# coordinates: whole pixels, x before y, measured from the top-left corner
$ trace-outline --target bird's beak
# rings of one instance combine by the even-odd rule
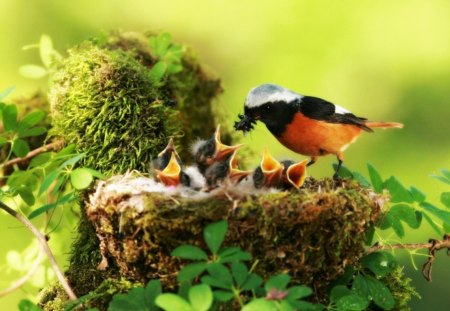
[[[230,160],[230,164],[229,177],[231,181],[235,184],[239,183],[243,179],[249,175],[252,174],[252,171],[244,171],[239,169],[238,166],[236,156],[236,152],[234,152]]]
[[[168,186],[175,186],[179,185],[180,181],[180,176],[181,168],[176,158],[175,152],[173,152],[172,151],[170,160],[167,166],[162,171],[158,170],[156,170],[156,175],[157,179],[165,185]]]
[[[270,155],[268,148],[265,148],[263,152],[263,157],[260,165],[263,173],[265,177],[266,183],[270,185],[272,182],[280,179],[282,175],[283,169],[283,165]]]
[[[158,157],[160,157],[166,152],[170,152],[175,153],[176,157],[177,155],[177,154],[175,150],[175,147],[172,136],[169,140],[169,142],[165,149],[158,154]]]
[[[297,189],[299,189],[303,184],[305,180],[306,176],[306,172],[307,160],[305,160],[300,162],[293,164],[287,168],[286,175],[288,182],[292,185]]]
[[[245,144],[237,144],[239,145],[230,146],[226,145],[221,142],[221,138],[220,125],[218,125],[214,135],[216,150],[216,151],[213,157],[213,162],[222,160],[231,154],[244,145]]]

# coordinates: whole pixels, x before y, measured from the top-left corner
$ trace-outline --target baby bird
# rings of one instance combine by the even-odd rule
[[[204,175],[206,174],[206,170],[213,164],[220,161],[225,160],[239,148],[244,145],[242,144],[231,146],[226,145],[221,142],[220,124],[218,125],[215,132],[212,137],[206,140],[201,140],[195,143],[192,148],[193,153],[195,162],[200,172]]]
[[[225,185],[225,186],[238,184],[244,178],[251,174],[251,171],[243,171],[238,168],[236,157],[236,149],[233,153],[227,156],[223,159],[215,162],[207,168],[205,172],[206,186],[206,190],[211,190],[220,186],[221,185]]]
[[[169,142],[165,149],[159,153],[157,158],[152,161],[153,167],[155,171],[155,178],[162,183],[167,186],[176,186],[181,185],[189,187],[191,183],[190,177],[182,169],[182,165],[181,160],[176,151],[174,145],[173,140],[174,139],[170,138]]]
[[[268,188],[288,189],[292,187],[299,189],[304,183],[306,176],[306,168],[307,162],[306,160],[296,163],[290,160],[286,160],[281,162],[272,157],[267,148],[263,152],[263,156],[260,165],[255,170],[252,176],[255,189]]]

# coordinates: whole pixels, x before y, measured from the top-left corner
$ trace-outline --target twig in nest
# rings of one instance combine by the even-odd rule
[[[2,168],[8,167],[29,160],[42,153],[49,151],[57,150],[63,146],[64,145],[64,141],[60,140],[54,142],[40,147],[36,149],[31,151],[25,156],[20,158],[16,158],[6,162],[1,165],[0,166]]]
[[[64,289],[67,294],[71,300],[77,300],[77,297],[70,286],[65,278],[63,273],[59,267],[53,254],[51,250],[48,245],[46,237],[25,217],[2,202],[0,200],[0,208],[6,211],[6,212],[14,217],[24,224],[26,228],[30,230],[35,236],[42,247],[48,258],[53,269],[57,277]]]
[[[400,244],[384,245],[376,244],[368,249],[367,248],[366,254],[381,250],[404,249],[428,249],[429,259],[423,264],[422,269],[422,273],[425,279],[430,282],[433,280],[431,275],[432,271],[432,266],[435,259],[435,255],[436,251],[443,249],[447,249],[447,254],[450,255],[450,235],[445,234],[442,240],[430,239],[428,243],[418,243]]]

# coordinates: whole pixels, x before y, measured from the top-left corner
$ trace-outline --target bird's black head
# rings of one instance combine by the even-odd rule
[[[246,99],[244,106],[244,115],[239,115],[240,121],[235,122],[234,129],[242,131],[245,133],[251,131],[258,120],[264,123],[267,127],[274,135],[278,136],[282,134],[285,128],[285,126],[291,122],[295,113],[299,110],[299,106],[302,96],[282,87],[272,84],[264,84],[251,90]]]

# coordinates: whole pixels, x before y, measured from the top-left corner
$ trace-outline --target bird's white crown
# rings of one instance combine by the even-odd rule
[[[246,107],[251,108],[257,107],[266,103],[271,102],[283,101],[284,102],[290,102],[297,99],[302,99],[303,95],[294,92],[290,90],[275,84],[266,83],[251,89],[246,98],[245,105]]]

